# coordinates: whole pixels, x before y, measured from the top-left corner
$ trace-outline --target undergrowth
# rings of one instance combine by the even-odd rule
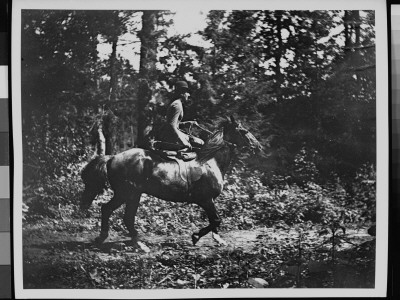
[[[361,241],[347,234],[349,230],[364,229],[375,221],[375,170],[368,165],[355,176],[351,191],[345,189],[339,179],[324,185],[309,181],[300,186],[288,183],[289,179],[276,176],[272,180],[280,183],[273,186],[265,183],[264,173],[237,166],[232,169],[226,180],[224,190],[215,203],[222,220],[220,231],[227,233],[232,231],[255,232],[268,229],[270,234],[260,234],[253,244],[246,246],[214,247],[209,251],[202,251],[190,244],[190,235],[209,223],[205,214],[197,205],[166,202],[143,194],[136,220],[136,226],[142,236],[163,236],[167,243],[160,245],[155,242],[148,245],[152,250],[148,254],[123,242],[106,244],[103,249],[88,242],[60,242],[64,238],[68,240],[84,236],[94,238],[100,231],[100,207],[112,197],[113,193],[110,189],[97,198],[86,216],[78,210],[80,192],[84,189],[79,177],[81,165],[71,165],[69,173],[64,176],[47,177],[24,187],[24,287],[29,288],[102,288],[118,289],[187,288],[239,288],[262,287],[373,287],[374,279],[375,246],[373,237]],[[128,234],[123,222],[124,207],[120,207],[110,218],[111,232],[120,235]],[[29,250],[36,241],[43,241],[43,255],[32,255]]]

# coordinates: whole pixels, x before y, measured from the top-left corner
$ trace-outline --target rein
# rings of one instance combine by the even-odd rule
[[[205,132],[209,133],[207,134],[212,134],[212,132],[205,128],[196,123],[195,124],[196,126]]]

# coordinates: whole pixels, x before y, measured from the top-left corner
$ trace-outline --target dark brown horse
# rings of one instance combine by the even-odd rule
[[[124,222],[133,241],[137,241],[137,232],[134,226],[137,211],[142,192],[167,201],[195,203],[204,209],[209,219],[209,225],[191,236],[194,245],[203,236],[212,231],[214,239],[224,242],[217,234],[217,228],[221,222],[215,207],[213,201],[223,190],[224,176],[231,161],[232,155],[235,148],[247,146],[253,150],[262,150],[261,145],[249,131],[231,117],[230,120],[222,123],[219,130],[210,135],[204,146],[200,150],[196,159],[188,162],[169,160],[161,157],[152,151],[138,148],[134,148],[112,156],[99,156],[90,161],[82,172],[82,177],[85,187],[81,201],[81,207],[86,210],[91,204],[95,197],[103,192],[108,183],[114,192],[113,198],[107,203],[102,206],[101,232],[96,242],[101,243],[108,237],[109,225],[109,219],[112,213],[123,204],[126,204]]]

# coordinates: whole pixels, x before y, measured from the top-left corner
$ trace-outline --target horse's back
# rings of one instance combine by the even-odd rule
[[[110,163],[115,167],[128,164],[133,162],[136,161],[142,157],[145,157],[146,153],[145,155],[146,150],[139,148],[133,148],[129,149],[114,155]]]
[[[108,168],[108,175],[110,183],[113,186],[122,184],[130,181],[133,176],[139,176],[143,173],[143,169],[146,161],[151,160],[147,150],[139,148],[131,148],[115,155],[109,160],[107,170]]]
[[[125,177],[140,176],[144,174],[142,173],[150,172],[150,169],[161,164],[162,165],[170,165],[168,166],[170,169],[171,165],[176,163],[172,160],[168,160],[163,158],[153,151],[145,149],[139,148],[131,148],[115,155],[110,159],[108,169],[110,176],[121,177]]]

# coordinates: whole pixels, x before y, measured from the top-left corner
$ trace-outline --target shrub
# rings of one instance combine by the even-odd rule
[[[39,218],[44,216],[53,217],[57,215],[61,206],[70,205],[77,206],[82,191],[84,187],[80,179],[80,171],[83,165],[84,164],[71,164],[67,171],[65,171],[63,175],[58,175],[54,174],[50,176],[41,177],[33,183],[24,187],[23,195],[24,211],[25,218],[29,220],[31,218]]]

